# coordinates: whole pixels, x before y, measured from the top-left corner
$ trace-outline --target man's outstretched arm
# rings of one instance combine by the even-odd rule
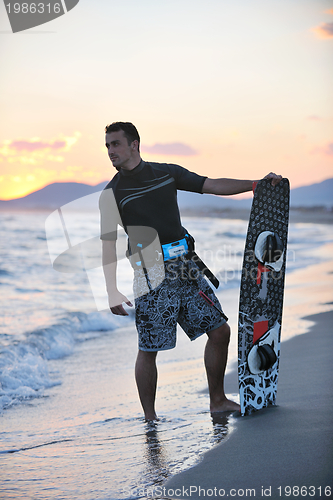
[[[109,305],[112,313],[116,315],[122,315],[127,316],[128,314],[121,303],[125,303],[129,306],[132,306],[131,302],[122,294],[118,291],[117,286],[116,276],[117,262],[116,245],[116,241],[102,240],[102,253],[103,269],[109,301]]]
[[[204,182],[202,191],[203,193],[219,195],[233,195],[251,191],[252,189],[253,182],[258,182],[253,180],[244,180],[224,178],[213,179],[208,177]],[[272,179],[272,185],[274,186],[278,184],[281,180],[282,176],[271,172],[263,178]]]

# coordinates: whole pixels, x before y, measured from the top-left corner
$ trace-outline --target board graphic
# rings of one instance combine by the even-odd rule
[[[288,179],[282,179],[278,185],[273,187],[269,179],[260,180],[255,189],[246,240],[241,281],[239,309],[238,336],[238,372],[241,412],[242,416],[250,414],[255,411],[276,403],[276,398],[278,379],[284,286],[287,246],[290,189]]]

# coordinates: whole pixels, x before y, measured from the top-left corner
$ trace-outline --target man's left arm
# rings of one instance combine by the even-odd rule
[[[258,182],[258,180],[246,180],[223,178],[213,179],[208,177],[203,184],[202,193],[220,195],[233,195],[242,193],[247,192],[252,190],[253,182]],[[271,179],[273,186],[277,185],[283,177],[272,172],[263,177],[266,179]]]

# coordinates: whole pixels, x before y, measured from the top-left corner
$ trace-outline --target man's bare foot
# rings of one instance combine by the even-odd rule
[[[211,413],[230,412],[236,411],[240,411],[240,405],[237,403],[226,398],[218,404],[213,405],[212,403],[210,409]]]
[[[155,422],[161,420],[156,416],[158,415],[154,414],[152,415],[145,415],[145,420],[147,423],[151,422]]]

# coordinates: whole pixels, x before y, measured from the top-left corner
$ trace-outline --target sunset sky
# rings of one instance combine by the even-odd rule
[[[114,121],[132,121],[140,131],[143,159],[180,164],[191,170],[212,177],[260,178],[272,170],[289,178],[293,187],[319,182],[333,175],[333,0],[97,0],[80,0],[77,6],[65,15],[44,25],[16,34],[12,33],[3,2],[0,3],[0,114],[0,200],[23,196],[52,182],[73,181],[95,184],[112,177],[115,172],[107,156],[104,144],[104,126]]]

